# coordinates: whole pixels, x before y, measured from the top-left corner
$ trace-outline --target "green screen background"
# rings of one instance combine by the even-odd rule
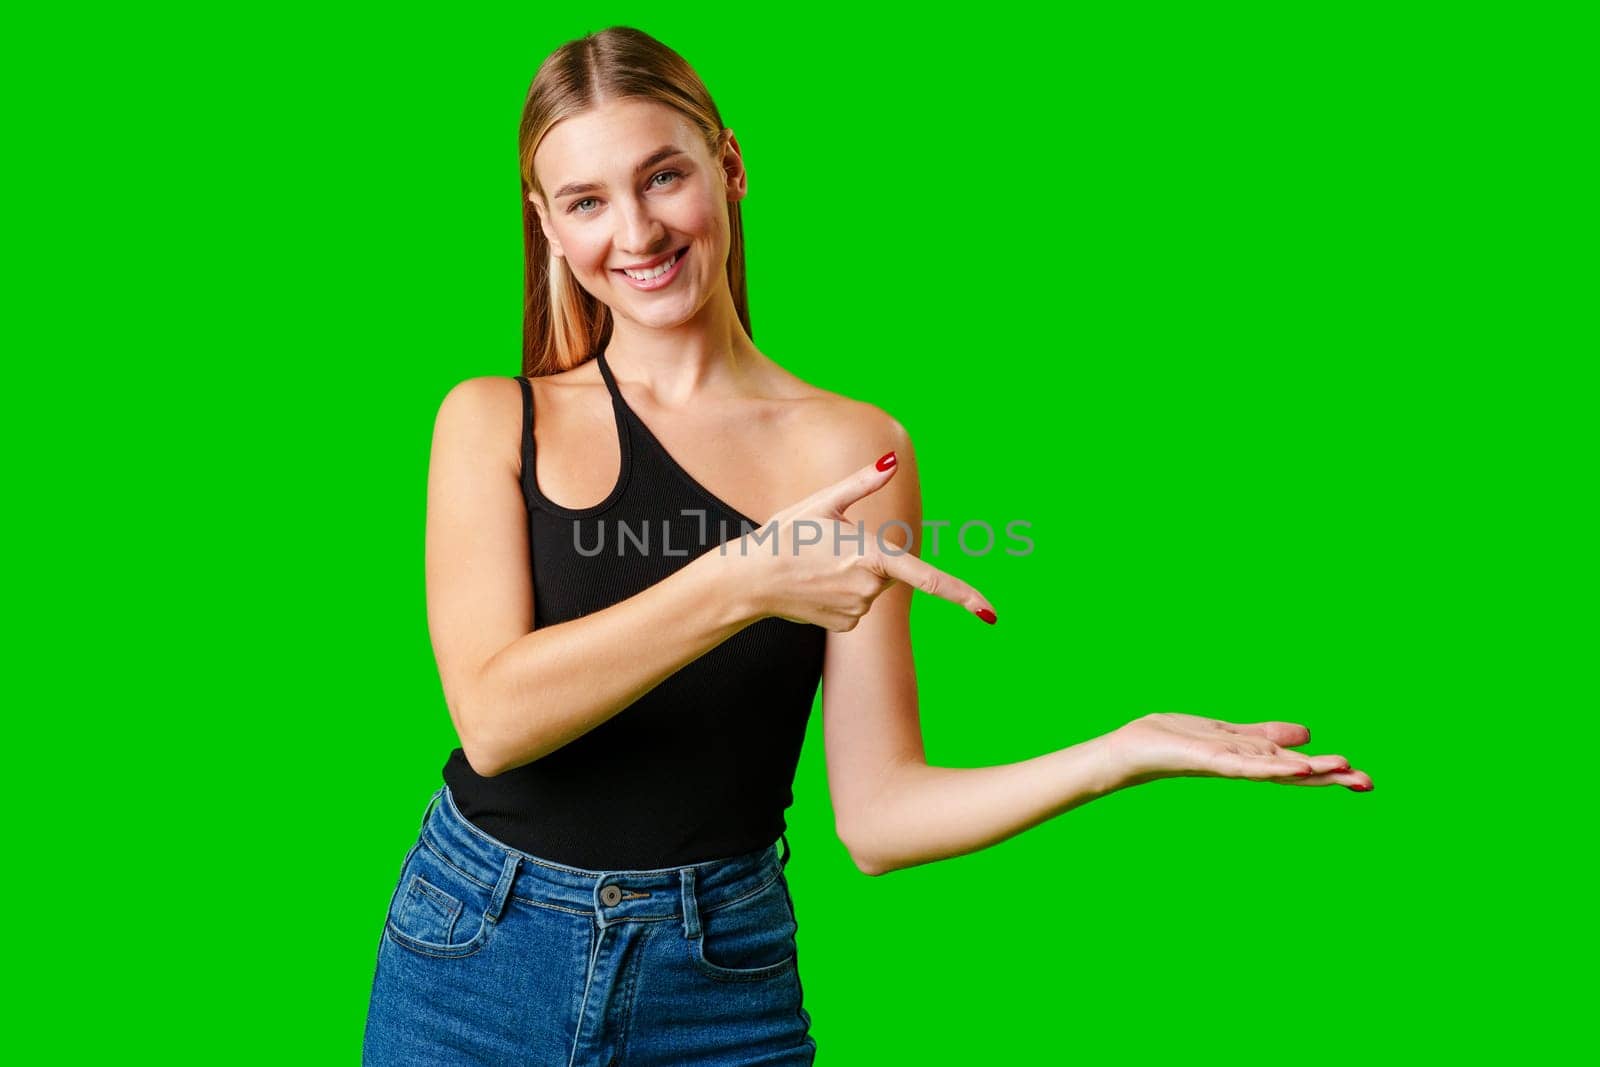
[[[985,591],[1001,618],[991,629],[943,600],[918,597],[912,622],[929,761],[982,767],[1081,742],[1152,710],[1307,724],[1313,753],[1343,753],[1375,779],[1371,794],[1210,779],[1167,780],[1111,795],[977,854],[868,879],[834,838],[817,707],[788,813],[805,1000],[824,1063],[1244,1062],[1550,1059],[1592,1041],[1592,876],[1582,875],[1593,711],[1592,399],[1578,370],[1593,358],[1589,242],[1576,30],[1549,13],[1347,7],[1042,12],[989,5],[940,12],[517,5],[397,9],[271,5],[199,12],[76,9],[67,21],[18,17],[10,44],[11,374],[13,719],[11,1033],[22,1062],[355,1062],[385,905],[443,761],[456,744],[427,640],[422,563],[427,454],[437,403],[463,377],[519,372],[521,263],[514,128],[536,64],[563,40],[616,23],[639,26],[682,52],[705,79],[745,150],[751,308],[757,346],[811,383],[881,405],[913,435],[929,518],[1031,522],[1032,555],[927,556]]]

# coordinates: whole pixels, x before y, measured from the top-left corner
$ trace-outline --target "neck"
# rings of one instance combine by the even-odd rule
[[[765,358],[759,353],[740,322],[726,288],[719,299],[708,302],[695,316],[670,328],[660,329],[644,326],[613,313],[612,335],[603,353],[616,379],[636,385],[662,407],[683,408],[702,400],[751,394]]]

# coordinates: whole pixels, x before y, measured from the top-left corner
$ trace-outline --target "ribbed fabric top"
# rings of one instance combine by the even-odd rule
[[[783,831],[800,750],[821,675],[827,629],[770,616],[746,628],[673,674],[606,722],[540,759],[489,779],[475,773],[458,747],[449,756],[442,775],[463,815],[489,835],[543,859],[593,870],[644,870],[728,857],[772,845]],[[619,479],[603,502],[577,510],[546,499],[536,484],[532,386],[518,376],[522,395],[522,489],[528,513],[536,626],[551,626],[609,607],[668,577],[694,558],[762,523],[735,510],[689,476],[628,406],[602,353],[596,353],[599,368],[610,392],[621,456]],[[531,717],[541,714],[536,701],[524,710]]]

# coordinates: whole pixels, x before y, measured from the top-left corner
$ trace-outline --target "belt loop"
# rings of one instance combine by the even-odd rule
[[[494,889],[489,909],[485,915],[486,922],[498,922],[510,894],[516,873],[521,861],[521,855],[511,852],[505,852],[501,875]]]
[[[680,874],[684,919],[685,939],[692,940],[701,937],[701,928],[694,882],[694,867],[685,867],[680,869]]]
[[[792,853],[792,849],[787,841],[786,834],[780,831],[780,841],[783,846],[783,855],[780,864],[780,870],[786,867]]]

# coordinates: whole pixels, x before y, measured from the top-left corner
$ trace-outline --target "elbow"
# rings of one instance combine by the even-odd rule
[[[476,706],[464,704],[455,710],[454,718],[463,753],[474,773],[484,778],[491,778],[505,772],[504,761],[499,758],[496,746],[484,736],[483,719]]]
[[[480,717],[468,721],[477,725],[462,734],[464,755],[475,773],[484,778],[493,778],[524,766],[543,756],[547,749],[530,749],[526,740],[496,734],[491,730],[485,729],[486,720]]]
[[[476,774],[484,778],[492,778],[502,773],[505,769],[504,764],[494,756],[492,748],[477,739],[470,740],[464,737],[462,748],[468,763]]]
[[[475,746],[470,747],[463,743],[463,751],[468,763],[476,774],[483,778],[492,778],[503,772],[504,768],[486,755],[481,747]]]
[[[487,663],[476,672],[446,692],[446,700],[466,759],[473,772],[484,778],[492,778],[510,771],[515,766],[507,758],[508,748],[497,725],[505,721],[496,702],[496,695],[487,678],[489,664]]]
[[[860,872],[870,877],[876,877],[886,873],[894,868],[881,862],[854,832],[847,833],[842,826],[836,826],[836,834],[850,856],[853,863]]]
[[[464,739],[462,747],[468,763],[480,777],[492,778],[525,766],[543,757],[550,749],[542,747],[531,748],[532,740],[498,736],[485,732],[480,722],[478,729],[471,734],[470,740]]]
[[[893,868],[880,865],[853,854],[852,857],[858,870],[869,877],[878,877],[889,872]]]

